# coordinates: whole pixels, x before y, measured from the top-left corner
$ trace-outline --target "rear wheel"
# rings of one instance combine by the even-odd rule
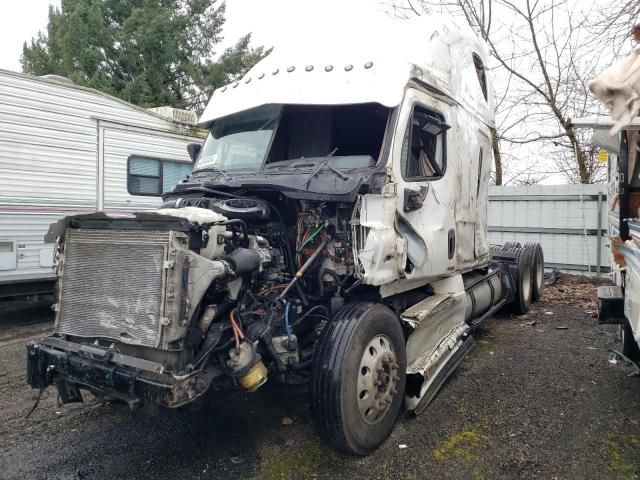
[[[544,257],[542,248],[540,244],[534,242],[525,244],[525,248],[530,248],[531,253],[532,275],[533,280],[532,287],[532,301],[538,301],[542,296],[544,285]]]
[[[626,321],[620,326],[621,330],[622,353],[631,360],[636,361],[640,360],[640,348],[633,335],[631,327],[628,321]]]
[[[519,248],[515,261],[517,274],[514,279],[516,284],[515,287],[515,297],[511,307],[514,313],[519,314],[526,314],[529,310],[532,298],[532,286],[533,280],[531,258],[531,252],[529,248]]]
[[[379,446],[390,435],[402,405],[406,374],[405,339],[398,319],[392,311],[380,304],[368,302],[354,302],[342,308],[331,323],[325,328],[314,350],[312,381],[312,406],[314,422],[321,438],[331,446],[345,453],[365,456]]]
[[[504,251],[513,251],[519,248],[521,248],[521,244],[518,242],[506,242],[502,245],[501,250]]]

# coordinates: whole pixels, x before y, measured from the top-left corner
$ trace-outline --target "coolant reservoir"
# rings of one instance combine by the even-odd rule
[[[226,221],[227,217],[208,209],[188,206],[181,208],[168,208],[160,209],[150,212],[162,215],[167,215],[175,217],[183,218],[189,221],[200,225]],[[218,258],[224,254],[224,245],[218,242],[218,237],[226,231],[225,225],[212,225],[206,232],[209,237],[207,246],[200,251],[200,255],[209,259],[213,259]]]

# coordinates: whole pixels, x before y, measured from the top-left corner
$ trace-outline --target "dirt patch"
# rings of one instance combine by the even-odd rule
[[[610,283],[606,278],[587,277],[560,273],[560,279],[551,285],[545,285],[544,296],[544,301],[548,303],[574,306],[582,309],[589,315],[597,315],[597,297],[594,293],[599,285],[606,285]]]
[[[2,478],[93,479],[131,478],[148,479],[204,478],[255,479],[502,479],[637,479],[640,475],[640,378],[627,376],[631,371],[621,363],[609,364],[609,350],[619,348],[616,326],[598,326],[594,317],[596,281],[565,276],[555,285],[546,288],[544,298],[524,317],[502,315],[489,320],[479,333],[477,344],[426,411],[418,417],[403,412],[392,435],[376,452],[365,458],[344,457],[323,446],[315,434],[309,414],[309,399],[305,393],[290,395],[268,385],[253,395],[242,393],[211,399],[209,405],[199,411],[165,412],[161,417],[132,416],[120,404],[98,405],[89,395],[85,404],[58,407],[53,388],[29,420],[23,418],[36,393],[24,385],[24,343],[15,338],[0,344],[0,371],[11,372],[0,378],[0,470]]]

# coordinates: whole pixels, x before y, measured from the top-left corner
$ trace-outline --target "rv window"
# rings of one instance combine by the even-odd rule
[[[131,156],[128,160],[128,173],[127,178],[128,192],[133,195],[159,196],[164,192],[168,191],[187,175],[191,172],[191,163],[180,162],[137,156]]]
[[[446,167],[446,131],[449,127],[444,121],[444,117],[438,113],[419,106],[415,106],[404,136],[401,157],[401,167],[403,178],[409,181],[434,180],[443,177]]]

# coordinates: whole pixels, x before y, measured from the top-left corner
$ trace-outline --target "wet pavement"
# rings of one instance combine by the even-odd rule
[[[419,418],[403,412],[391,437],[368,458],[347,458],[324,447],[317,439],[310,419],[308,394],[266,386],[254,394],[238,393],[221,397],[211,396],[202,409],[132,416],[122,404],[100,404],[88,393],[84,404],[57,406],[55,389],[50,388],[31,417],[24,419],[37,394],[24,384],[25,344],[28,338],[38,338],[52,327],[50,311],[44,306],[0,307],[0,479],[112,479],[116,478],[165,479],[308,479],[396,478],[401,479],[640,479],[640,378],[627,376],[632,371],[621,362],[609,363],[610,349],[620,349],[615,326],[597,326],[594,311],[595,285],[573,280],[547,288],[544,299],[525,317],[499,316],[487,322],[478,336],[477,345],[446,384],[429,408]]]

